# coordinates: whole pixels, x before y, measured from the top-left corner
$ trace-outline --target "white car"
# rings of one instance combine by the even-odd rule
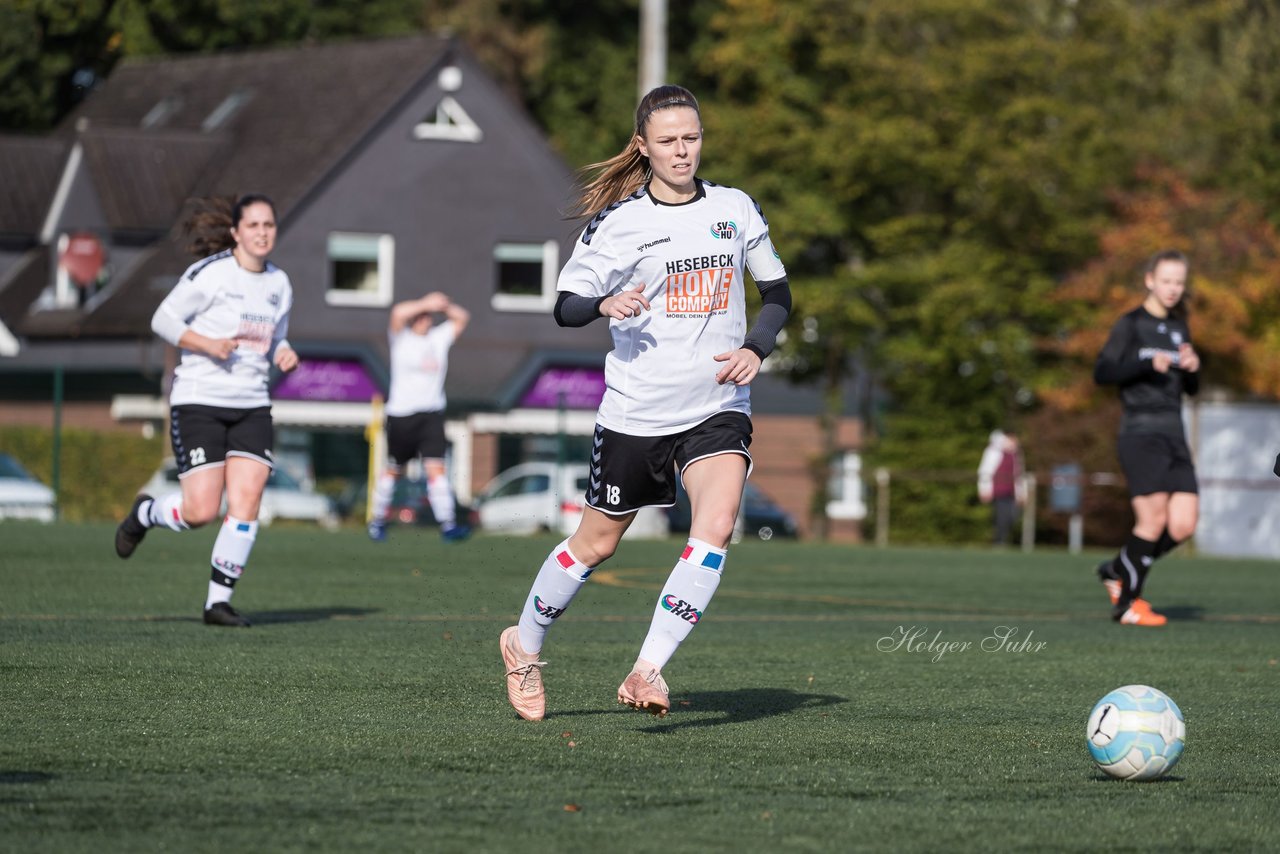
[[[339,520],[331,501],[327,496],[306,489],[282,468],[278,466],[273,469],[263,493],[258,520],[261,525],[269,525],[276,519],[313,521],[330,530],[337,529]],[[161,469],[154,473],[140,491],[155,496],[180,489],[177,466],[172,460],[166,460]],[[225,498],[220,512],[226,513]]]
[[[475,514],[483,530],[522,534],[550,531],[571,534],[575,531],[583,512],[585,495],[589,478],[589,467],[584,464],[567,464],[560,466],[552,462],[530,462],[514,466],[497,475],[481,492],[475,502]],[[668,524],[665,512],[660,508],[643,508],[626,533],[627,538],[651,538],[668,536]]]
[[[0,519],[25,519],[51,523],[55,517],[56,496],[52,490],[33,476],[14,458],[8,454],[0,453]]]

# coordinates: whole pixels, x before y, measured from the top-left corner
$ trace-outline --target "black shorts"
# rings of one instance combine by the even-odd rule
[[[224,465],[227,456],[241,456],[257,460],[272,468],[273,425],[270,406],[245,409],[186,404],[172,407],[170,426],[171,442],[180,477],[200,468]]]
[[[1136,434],[1120,434],[1118,442],[1118,457],[1126,476],[1130,496],[1135,497],[1158,493],[1172,493],[1176,492],[1198,494],[1198,483],[1189,448],[1184,438],[1161,433],[1140,433]]]
[[[749,416],[738,412],[721,412],[693,427],[679,433],[661,436],[634,436],[609,430],[597,424],[593,442],[590,477],[586,498],[587,505],[610,515],[623,515],[647,506],[672,506],[676,499],[676,476],[696,460],[727,453],[745,456],[749,472],[752,462],[748,449],[752,435],[752,425]]]
[[[444,429],[445,421],[444,411],[439,410],[403,416],[387,416],[386,429],[389,455],[397,465],[403,466],[416,457],[427,459],[444,459],[447,449],[447,442]]]

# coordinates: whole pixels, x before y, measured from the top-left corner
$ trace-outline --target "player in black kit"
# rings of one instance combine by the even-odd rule
[[[1148,294],[1142,305],[1120,317],[1096,361],[1094,376],[1096,383],[1119,385],[1123,414],[1118,441],[1118,456],[1128,483],[1136,524],[1116,557],[1099,565],[1097,571],[1111,598],[1113,619],[1126,625],[1159,626],[1167,622],[1141,596],[1152,563],[1194,534],[1198,518],[1198,482],[1184,431],[1181,413],[1183,395],[1198,392],[1200,359],[1191,343],[1184,303],[1190,262],[1180,251],[1166,250],[1153,255],[1146,267],[1145,284]]]

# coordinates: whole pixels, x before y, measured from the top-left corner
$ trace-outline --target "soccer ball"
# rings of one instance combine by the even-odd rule
[[[1177,763],[1183,750],[1185,731],[1183,715],[1174,701],[1161,691],[1146,685],[1127,685],[1110,692],[1099,700],[1089,716],[1086,735],[1089,750],[1098,767],[1108,775],[1125,780],[1149,780],[1157,778],[1171,770]]]

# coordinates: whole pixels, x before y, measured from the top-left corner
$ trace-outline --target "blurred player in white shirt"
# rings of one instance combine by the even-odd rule
[[[421,456],[427,480],[427,498],[445,541],[459,541],[469,536],[470,528],[456,520],[456,500],[446,474],[445,457],[447,446],[444,427],[446,400],[444,388],[450,348],[469,323],[469,313],[438,291],[419,298],[398,303],[391,310],[388,332],[391,367],[391,388],[386,407],[387,421],[388,464],[377,480],[368,532],[371,539],[379,542],[387,537],[385,525],[396,483],[410,460]],[[435,314],[444,314],[445,322],[434,324]]]
[[[219,517],[224,491],[228,509],[212,550],[210,579],[203,617],[206,625],[249,626],[249,621],[229,605],[233,589],[242,575],[256,537],[261,497],[272,468],[273,429],[267,385],[272,364],[286,373],[297,367],[299,358],[286,339],[293,290],[287,275],[267,259],[277,240],[275,205],[263,195],[247,195],[235,200],[206,200],[186,224],[194,252],[204,257],[189,268],[152,316],[153,332],[182,351],[171,388],[171,440],[182,489],[159,497],[140,495],[116,532],[115,545],[118,556],[129,558],[150,528],[158,526],[180,532],[205,525]]]

